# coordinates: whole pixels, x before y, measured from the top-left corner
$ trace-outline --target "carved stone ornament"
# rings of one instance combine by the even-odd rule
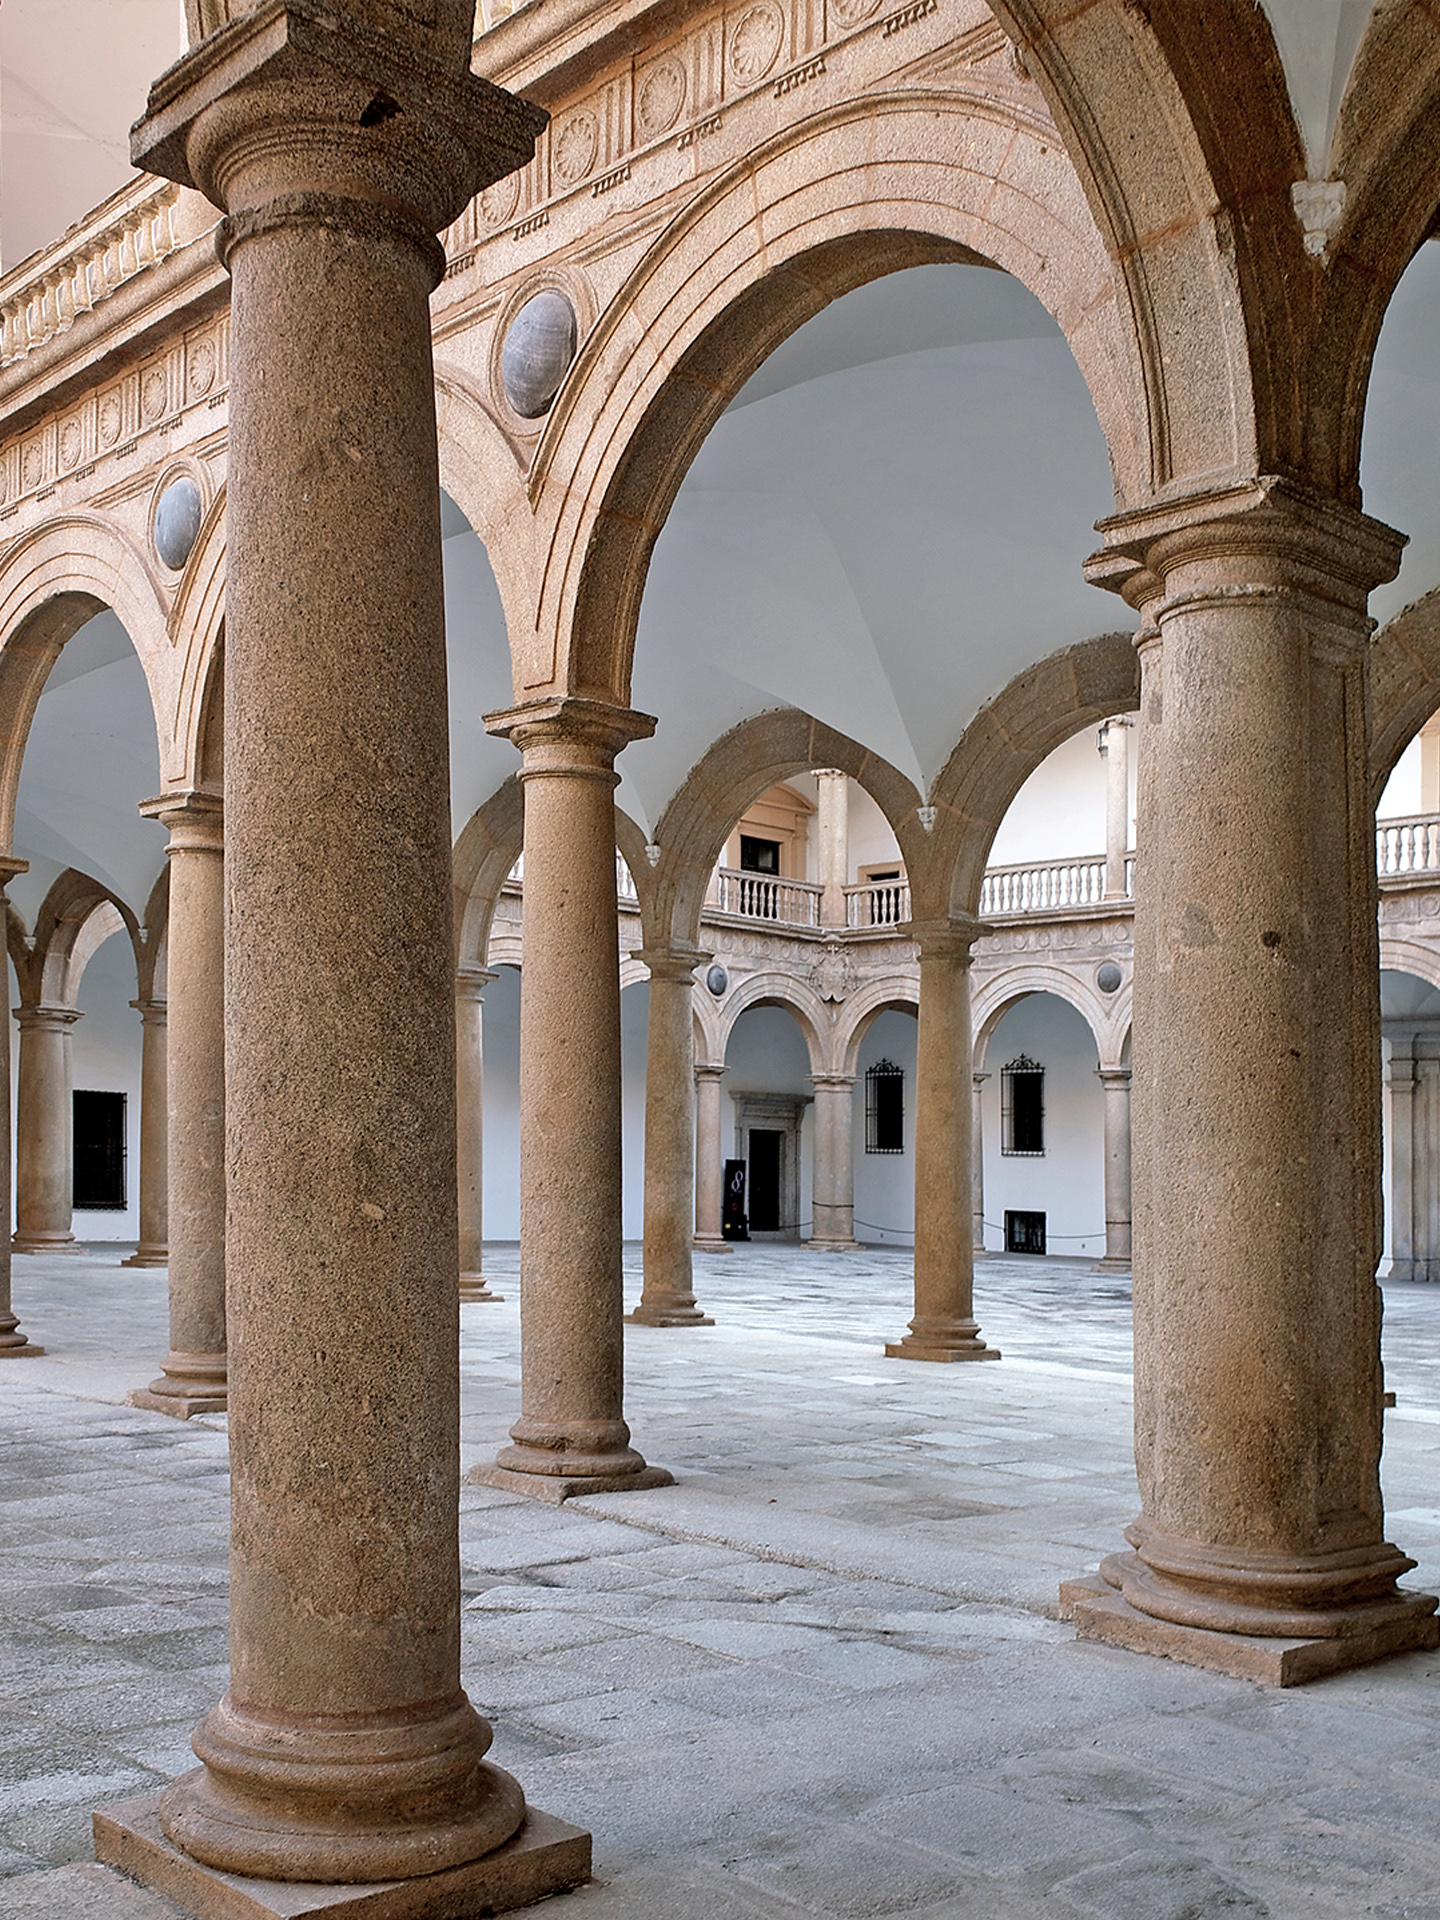
[[[830,0],[829,12],[838,23],[847,27],[857,25],[869,18],[878,10],[880,0]]]
[[[731,32],[729,43],[729,65],[736,79],[747,84],[757,81],[770,71],[778,58],[783,40],[784,22],[780,9],[769,0],[759,0],[744,12]]]
[[[523,419],[537,419],[547,412],[576,354],[577,322],[574,310],[564,294],[553,288],[538,292],[519,309],[506,332],[501,355],[501,379],[508,405]]]
[[[676,123],[685,102],[686,82],[684,69],[680,61],[672,57],[665,57],[655,63],[640,80],[636,100],[636,116],[641,132],[648,136],[661,135]]]
[[[837,940],[827,941],[824,953],[811,970],[811,982],[822,1000],[830,1002],[841,1002],[854,992],[857,984],[857,971],[848,950]]]
[[[598,150],[598,124],[593,114],[582,112],[574,115],[559,128],[555,136],[553,150],[553,163],[556,176],[565,184],[574,184],[584,179],[593,168]]]
[[[486,226],[494,228],[504,225],[515,212],[520,193],[521,175],[517,172],[487,187],[479,197],[479,208],[481,217]]]

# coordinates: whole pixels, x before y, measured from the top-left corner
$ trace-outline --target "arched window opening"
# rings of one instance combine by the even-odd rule
[[[868,1069],[866,1075],[866,1153],[902,1155],[904,1150],[904,1071],[888,1059],[881,1059]]]
[[[1028,1056],[1020,1055],[1002,1070],[1002,1153],[1011,1156],[1043,1156],[1045,1152],[1044,1125],[1044,1067]]]

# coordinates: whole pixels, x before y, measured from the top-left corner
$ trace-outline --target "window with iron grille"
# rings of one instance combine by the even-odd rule
[[[1022,1054],[1002,1069],[1002,1155],[1043,1157],[1045,1151],[1044,1124],[1044,1069],[1039,1063]]]
[[[76,1208],[91,1210],[123,1210],[126,1206],[126,1096],[122,1092],[79,1090],[73,1091],[72,1202]]]
[[[866,1152],[870,1154],[904,1154],[904,1069],[883,1058],[868,1069],[866,1075]]]

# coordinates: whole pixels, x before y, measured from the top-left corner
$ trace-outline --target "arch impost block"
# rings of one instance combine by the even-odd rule
[[[812,1072],[807,1076],[816,1089],[834,1089],[845,1091],[853,1089],[858,1076],[852,1073],[834,1072]]]
[[[1205,571],[1205,582],[1187,577],[1181,589],[1223,591],[1231,584],[1305,594],[1363,615],[1366,595],[1397,573],[1407,536],[1335,499],[1283,476],[1258,475],[1164,499],[1097,522],[1105,546],[1084,565],[1087,580],[1121,593],[1132,606],[1152,600],[1157,588],[1173,595],[1177,574]],[[1136,579],[1141,572],[1154,576],[1152,583]]]
[[[552,696],[483,715],[486,730],[509,740],[526,755],[526,770],[547,772],[609,770],[617,753],[630,742],[651,736],[657,723],[655,718],[624,707],[577,696]]]
[[[73,1026],[83,1015],[78,1007],[49,1004],[23,1004],[13,1010],[17,1022],[22,1030],[31,1029],[62,1032]]]
[[[315,0],[265,0],[204,39],[152,86],[145,115],[131,132],[133,164],[199,190],[228,212],[253,217],[300,187],[364,203],[371,218],[391,216],[398,234],[411,221],[424,224],[426,245],[482,189],[528,163],[549,114],[468,72],[469,44],[444,45],[435,29],[378,33],[369,20]],[[313,218],[315,210],[295,209],[295,218]]]
[[[914,920],[895,929],[916,942],[920,951],[920,958],[942,958],[971,959],[974,942],[988,931],[985,923],[975,916],[951,914],[947,919]]]
[[[138,809],[142,817],[154,819],[167,828],[170,834],[169,852],[194,850],[223,852],[224,826],[224,803],[221,795],[207,789],[179,788],[140,803]]]
[[[143,1025],[165,1026],[167,1017],[167,1001],[163,998],[137,998],[129,1002],[130,1006],[141,1013]]]
[[[456,999],[479,1004],[486,987],[498,978],[497,972],[482,968],[462,966],[456,970]]]
[[[26,860],[9,854],[0,854],[0,895],[2,895],[10,880],[29,870],[30,863]]]
[[[631,949],[631,957],[645,965],[652,979],[693,983],[694,969],[714,958],[713,952],[685,945],[673,945],[666,947]]]

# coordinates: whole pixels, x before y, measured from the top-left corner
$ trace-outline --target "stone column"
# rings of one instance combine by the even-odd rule
[[[487,728],[510,738],[524,754],[525,955],[521,991],[521,1415],[494,1466],[473,1468],[470,1478],[558,1502],[574,1493],[629,1490],[671,1483],[667,1471],[648,1467],[631,1442],[623,1411],[623,1340],[620,1008],[614,825],[615,755],[627,741],[650,734],[654,721],[626,710],[578,698],[555,698],[486,717]]]
[[[167,1010],[165,1001],[150,999],[130,1002],[142,1016],[142,1045],[139,1202],[139,1239],[136,1252],[120,1264],[129,1267],[160,1267],[168,1263],[167,1224],[168,1194],[167,1148],[168,1144],[167,1082]]]
[[[13,1010],[21,1032],[16,1111],[16,1228],[12,1247],[20,1253],[83,1254],[87,1250],[73,1236],[73,1127],[70,1032],[81,1015],[77,1007],[23,1005]]]
[[[1102,751],[1106,760],[1107,784],[1105,883],[1104,898],[1110,900],[1126,899],[1126,859],[1129,835],[1129,724],[1124,718],[1111,718],[1102,731]]]
[[[225,1098],[225,889],[223,804],[219,795],[200,790],[178,790],[142,804],[141,812],[168,828],[169,902],[166,939],[168,1030],[167,1082],[170,1348],[158,1378],[128,1396],[130,1403],[180,1418],[227,1408]]]
[[[649,969],[645,1136],[643,1252],[644,1280],[641,1301],[627,1319],[650,1326],[699,1326],[715,1324],[695,1303],[692,1266],[695,1134],[693,1014],[694,968],[713,957],[696,949],[639,949],[635,954]]]
[[[1105,523],[1112,548],[1091,571],[1131,568],[1126,587],[1145,603],[1142,808],[1145,884],[1137,890],[1134,1011],[1136,1455],[1143,1513],[1127,1534],[1135,1550],[1103,1564],[1110,1591],[1075,1607],[1082,1632],[1285,1685],[1403,1648],[1436,1645],[1435,1599],[1395,1587],[1414,1562],[1386,1542],[1378,1472],[1381,1443],[1378,1259],[1379,1025],[1376,881],[1367,762],[1366,592],[1396,571],[1401,541],[1386,528],[1284,481],[1264,479]]]
[[[820,924],[827,927],[844,928],[847,920],[845,887],[849,878],[848,805],[848,776],[837,769],[816,770],[818,793],[818,831],[819,877],[824,890],[820,902]]]
[[[230,1690],[192,1740],[201,1764],[160,1798],[170,1897],[192,1911],[216,1912],[235,1895],[197,1865],[264,1879],[347,1884],[425,1879],[385,1901],[396,1916],[523,1904],[586,1875],[573,1854],[516,1898],[514,1881],[530,1829],[519,1784],[483,1759],[492,1735],[460,1687],[458,1541],[458,1253],[448,724],[429,296],[444,268],[436,235],[482,187],[528,158],[542,116],[470,75],[469,0],[409,9],[353,0],[345,13],[279,0],[223,26],[160,80],[131,142],[135,164],[199,187],[225,211],[218,246],[232,277],[225,720],[225,1026],[232,1499]],[[161,1843],[141,1822],[99,1817],[96,1842],[112,1862],[140,1874]]]
[[[1385,1078],[1390,1110],[1390,1231],[1391,1261],[1390,1278],[1407,1281],[1416,1279],[1414,1232],[1414,1113],[1416,1086],[1415,1036],[1392,1037]]]
[[[1097,1068],[1104,1091],[1104,1121],[1106,1250],[1104,1258],[1096,1264],[1096,1271],[1129,1271],[1132,1257],[1131,1178],[1131,1070],[1127,1068]]]
[[[0,1231],[0,1359],[41,1356],[45,1349],[33,1343],[21,1331],[12,1304],[11,1243],[9,1232]],[[9,1032],[8,1023],[0,1021],[0,1121],[0,1223],[7,1227],[10,1219],[11,1139]],[[27,870],[27,863],[8,856],[0,856],[0,931],[4,928],[9,909],[4,890],[6,883],[17,874]],[[0,955],[0,967],[9,967]]]
[[[459,1214],[459,1296],[462,1301],[497,1302],[504,1299],[489,1288],[483,1276],[483,990],[497,975],[477,968],[461,968],[456,975],[455,1006],[457,1049],[457,1154]]]
[[[983,1256],[987,1250],[984,1237],[984,1172],[983,1085],[990,1076],[984,1072],[972,1073],[973,1103],[971,1138],[972,1200],[973,1222],[973,1253]]]
[[[971,1138],[974,1092],[969,979],[973,942],[983,930],[978,921],[964,924],[912,922],[911,932],[919,947],[920,983],[915,1140],[915,1203],[914,1314],[905,1337],[884,1349],[889,1357],[943,1362],[1000,1359],[999,1351],[984,1344],[973,1311],[973,1223],[973,1212]]]
[[[721,1081],[726,1070],[725,1065],[703,1064],[695,1069],[697,1116],[696,1148],[696,1208],[694,1248],[712,1253],[729,1253],[732,1249],[722,1232],[724,1170],[721,1152]]]
[[[815,1091],[815,1117],[812,1192],[812,1233],[807,1244],[817,1250],[860,1251],[854,1236],[853,1169],[853,1090],[856,1076],[841,1074],[810,1075]]]

